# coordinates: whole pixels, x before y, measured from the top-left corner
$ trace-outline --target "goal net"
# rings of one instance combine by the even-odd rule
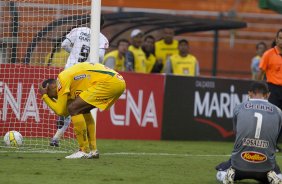
[[[10,1],[0,0],[0,73],[0,136],[1,140],[0,145],[0,150],[4,151],[8,149],[3,140],[3,137],[7,131],[15,130],[21,133],[24,139],[24,145],[18,149],[37,151],[72,151],[78,148],[74,135],[72,126],[69,127],[60,141],[60,147],[53,147],[49,146],[49,141],[57,131],[56,121],[58,117],[53,113],[41,99],[38,93],[38,86],[44,79],[51,78],[56,78],[60,71],[62,71],[68,57],[68,53],[59,47],[65,35],[73,28],[90,22],[91,0],[24,0]]]

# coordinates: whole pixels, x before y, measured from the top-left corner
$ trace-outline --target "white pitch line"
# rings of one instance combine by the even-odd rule
[[[140,152],[142,153],[134,152],[115,152],[111,153],[104,153],[100,155],[108,155],[112,156],[117,155],[125,155],[142,156],[172,156],[189,157],[230,157],[230,155],[206,155],[198,154],[200,155],[192,154],[181,154],[165,153],[148,153],[142,152],[144,153]]]
[[[111,156],[116,156],[116,155],[120,156],[124,155],[131,156],[171,156],[188,157],[230,157],[230,155],[205,155],[187,154],[182,154],[164,153],[154,153],[136,152],[110,152],[108,153],[100,153],[100,155]],[[43,150],[16,150],[12,151],[4,150],[0,150],[0,153],[10,153],[14,152],[21,153],[52,153],[50,154],[57,153],[70,153],[66,151],[61,151]]]
[[[140,156],[174,156],[183,157],[229,157],[232,155],[228,155],[204,154],[188,154],[162,153],[154,153],[136,152],[110,152],[106,153],[100,153],[101,156]],[[32,151],[30,150],[26,151],[22,150],[9,151],[4,150],[0,150],[0,153],[10,153],[14,152],[21,153],[49,153],[53,154],[58,153],[71,153],[68,151],[61,151],[43,150],[36,150]],[[282,158],[282,155],[276,155],[276,158]]]
[[[0,153],[10,153],[14,152],[19,153],[53,153],[51,154],[56,153],[71,153],[68,151],[60,151],[44,150],[13,150],[15,151],[9,150],[11,151],[7,150],[0,150]]]

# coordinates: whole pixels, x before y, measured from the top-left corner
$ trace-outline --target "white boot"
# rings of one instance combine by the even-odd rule
[[[223,181],[223,184],[233,184],[234,182],[235,175],[235,171],[231,166],[227,171],[227,172]]]
[[[282,184],[282,181],[277,175],[274,171],[270,171],[267,173],[267,177],[270,184]]]
[[[90,151],[88,159],[98,159],[99,157],[99,151],[97,150],[92,150],[94,151]]]
[[[79,152],[76,152],[70,155],[65,157],[67,159],[75,159],[88,158],[89,156],[89,154],[82,151],[77,151]]]

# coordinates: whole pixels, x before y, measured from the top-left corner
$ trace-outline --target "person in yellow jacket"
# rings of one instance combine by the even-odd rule
[[[99,63],[94,64],[87,62],[83,62],[74,65],[66,69],[59,74],[57,80],[53,79],[45,80],[39,87],[39,91],[42,96],[43,101],[59,116],[71,116],[72,121],[76,138],[79,144],[79,151],[76,152],[66,157],[67,159],[90,158],[99,158],[99,153],[96,147],[96,139],[95,122],[91,115],[90,111],[94,108],[98,108],[102,110],[106,110],[110,108],[120,96],[124,92],[126,84],[122,76],[115,71]]]
[[[163,31],[163,39],[160,40],[155,43],[155,53],[157,60],[158,63],[162,63],[163,65],[162,72],[163,72],[167,60],[171,55],[178,54],[178,41],[174,39],[174,30],[171,28],[165,28]]]
[[[45,58],[45,66],[51,66],[62,67],[62,68],[64,67],[67,60],[69,56],[69,53],[59,46],[60,47],[57,47],[55,51],[48,54]]]
[[[142,47],[143,52],[144,51],[146,58],[146,73],[160,73],[161,70],[163,65],[162,64],[162,63],[157,62],[156,59],[154,52],[155,48],[154,43],[155,45],[155,38],[151,35],[149,35],[145,37],[144,40]]]
[[[196,57],[189,53],[189,44],[187,40],[184,39],[179,41],[179,47],[178,45],[179,51],[179,53],[177,54],[172,55],[167,61],[165,71],[165,73],[170,74],[180,75],[189,76],[199,76],[199,65],[197,60]]]
[[[145,54],[142,49],[141,47],[142,43],[143,33],[140,29],[134,29],[131,33],[131,44],[128,49],[128,52],[126,53],[125,60],[126,71],[131,71],[139,73],[146,73],[146,59]]]
[[[128,50],[129,45],[129,41],[125,39],[119,39],[117,43],[117,50],[114,50],[106,54],[104,58],[103,64],[108,67],[117,71],[125,71],[125,55]]]

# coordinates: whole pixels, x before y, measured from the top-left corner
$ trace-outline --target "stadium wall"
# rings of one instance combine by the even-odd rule
[[[110,110],[102,112],[98,111],[97,120],[97,138],[114,139],[173,140],[211,140],[222,141],[234,139],[231,120],[233,107],[237,104],[247,99],[247,92],[250,80],[238,80],[214,78],[194,77],[186,77],[158,74],[147,74],[127,73],[122,73],[126,81],[127,87],[125,92]],[[41,99],[38,93],[38,86],[44,79],[51,78],[55,78],[62,69],[54,67],[44,67],[16,64],[0,64],[0,137],[9,130],[19,130],[24,136],[31,137],[50,137],[55,133],[56,129],[55,121],[56,117],[54,114]],[[64,135],[69,136],[70,132]]]

